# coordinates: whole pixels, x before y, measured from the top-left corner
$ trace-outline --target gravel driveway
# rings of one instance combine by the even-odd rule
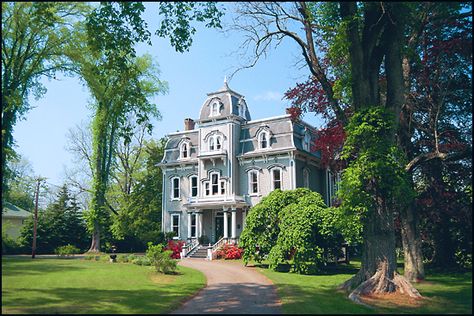
[[[215,261],[210,261],[203,259],[194,259],[190,258],[179,261],[180,265],[196,269],[204,273],[207,278],[207,286],[198,292],[194,297],[187,301],[179,308],[171,314],[191,314],[214,313],[241,314],[281,314],[281,303],[276,293],[276,289],[270,280],[258,272],[252,267],[244,267],[241,262],[234,262],[217,260]]]

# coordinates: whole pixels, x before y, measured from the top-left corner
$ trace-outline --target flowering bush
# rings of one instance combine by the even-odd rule
[[[169,240],[167,246],[163,249],[172,251],[171,258],[174,259],[180,259],[181,257],[181,253],[184,243],[183,241],[179,241]]]
[[[216,251],[216,257],[217,259],[221,259],[223,258],[227,260],[230,259],[239,259],[241,258],[243,253],[243,249],[238,247],[234,244],[226,244],[220,248]]]

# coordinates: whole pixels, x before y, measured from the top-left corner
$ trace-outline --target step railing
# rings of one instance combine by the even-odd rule
[[[213,247],[208,248],[208,260],[213,260],[213,255],[217,250],[218,249],[224,245],[229,243],[236,244],[238,243],[239,238],[234,238],[222,237],[213,245],[211,246]]]
[[[200,244],[199,245],[199,241],[196,237],[196,239],[192,239],[190,243],[185,247],[183,247],[183,251],[184,251],[182,258],[186,258],[190,256],[193,252]]]

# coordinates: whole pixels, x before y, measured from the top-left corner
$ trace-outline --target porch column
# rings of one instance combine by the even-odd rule
[[[236,209],[234,208],[232,208],[231,213],[231,238],[236,238]]]
[[[202,236],[202,227],[203,213],[201,212],[199,212],[198,215],[197,228],[198,226],[198,232],[197,236],[198,238]]]
[[[188,235],[187,234],[189,240],[190,238],[191,240],[192,235],[191,237],[191,226],[192,222],[191,218],[192,216],[191,212],[189,212],[187,213],[188,225],[187,229]]]
[[[223,219],[224,231],[224,236],[222,237],[227,238],[228,238],[228,210],[226,209],[225,208],[223,213],[224,215]]]

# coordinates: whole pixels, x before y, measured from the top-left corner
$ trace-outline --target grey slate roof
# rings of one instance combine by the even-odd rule
[[[15,218],[28,218],[28,217],[33,215],[33,214],[27,211],[8,202],[4,202],[3,204],[3,208],[2,217],[6,217],[10,218],[14,217]]]
[[[165,149],[165,153],[163,159],[163,163],[164,161],[168,162],[177,161],[180,155],[179,151],[179,147],[180,143],[184,140],[188,140],[191,146],[190,159],[197,158],[198,144],[198,130],[190,130],[192,131],[187,131],[177,134],[170,134],[169,139],[166,145]]]

